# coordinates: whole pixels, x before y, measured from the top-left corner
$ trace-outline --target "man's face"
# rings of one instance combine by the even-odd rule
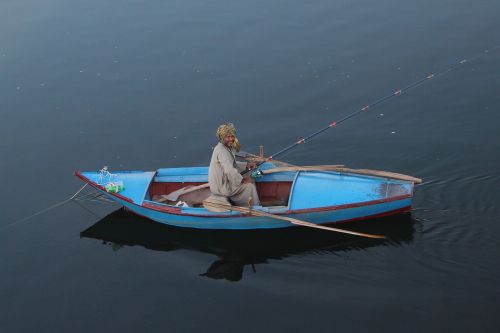
[[[235,135],[231,134],[229,134],[224,137],[223,142],[224,145],[229,148],[232,148],[233,145],[235,140]]]

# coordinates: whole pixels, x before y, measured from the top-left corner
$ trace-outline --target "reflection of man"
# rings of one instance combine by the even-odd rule
[[[210,199],[221,202],[227,202],[228,199],[237,206],[247,206],[251,197],[252,205],[260,205],[260,203],[255,185],[250,177],[247,176],[243,177],[240,173],[246,169],[250,170],[255,164],[236,161],[234,154],[235,147],[239,149],[239,143],[236,137],[236,130],[233,124],[227,123],[219,126],[216,133],[219,141],[213,152],[209,168],[208,179],[212,195]]]

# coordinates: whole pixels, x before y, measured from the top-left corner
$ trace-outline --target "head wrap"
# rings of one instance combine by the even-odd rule
[[[235,126],[231,123],[227,123],[220,125],[217,129],[216,134],[217,138],[222,142],[225,137],[230,134],[237,136],[236,135],[236,130]],[[238,152],[240,150],[241,146],[241,145],[239,141],[235,136],[235,139],[233,145],[233,149]]]
[[[236,135],[236,130],[235,126],[231,123],[226,123],[221,125],[217,128],[217,130],[216,135],[220,142],[221,141],[228,135],[231,134]]]

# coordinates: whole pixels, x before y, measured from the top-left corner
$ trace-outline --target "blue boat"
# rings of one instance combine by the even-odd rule
[[[261,176],[255,179],[261,205],[251,207],[253,211],[302,220],[318,225],[369,219],[411,211],[414,183],[420,183],[419,179],[404,175],[380,171],[364,170],[354,170],[336,166],[298,167],[279,167],[271,162],[265,162],[258,168],[263,171]],[[263,229],[291,227],[290,222],[269,217],[250,214],[238,211],[214,212],[204,207],[202,203],[210,194],[209,188],[205,184],[208,180],[208,167],[185,167],[181,168],[162,168],[155,171],[122,171],[111,174],[106,170],[86,172],[78,171],[75,175],[94,188],[134,213],[160,223],[178,227],[202,229]],[[166,196],[182,189],[189,189],[176,201],[164,201]],[[111,185],[120,184],[114,190]],[[190,186],[197,191],[189,191]]]

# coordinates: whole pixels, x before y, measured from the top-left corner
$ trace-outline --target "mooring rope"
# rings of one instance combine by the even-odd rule
[[[444,69],[436,73],[433,73],[410,84],[405,87],[398,90],[371,103],[366,105],[360,109],[347,115],[336,121],[331,122],[328,126],[324,127],[313,133],[299,140],[268,157],[268,159],[272,159],[300,145],[305,143],[313,138],[329,129],[334,127],[362,113],[367,111],[384,102],[394,97],[400,96],[403,93],[420,85],[432,79],[449,72],[462,65],[473,61],[488,54],[493,51],[500,48],[500,44],[496,46],[488,49],[468,59],[463,59]]]
[[[80,198],[77,198],[77,195],[89,184],[87,183],[81,187],[76,193],[69,198],[45,208],[26,217],[20,219],[4,226],[0,227],[0,231],[4,231],[3,230],[8,228],[25,221],[32,219],[32,218],[42,214],[59,207],[71,201],[74,201],[82,199],[91,196],[95,198],[99,198],[100,194],[96,195],[93,193],[88,194]],[[104,201],[106,200],[101,200]]]

